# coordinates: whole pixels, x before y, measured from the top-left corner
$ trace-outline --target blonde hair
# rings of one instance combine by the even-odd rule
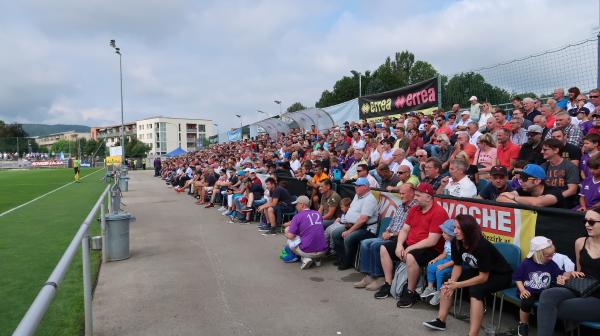
[[[535,251],[533,255],[532,254],[532,259],[535,263],[540,264],[545,264],[546,261],[544,256],[544,252],[552,251],[553,254],[555,251],[556,250],[554,245],[552,243],[551,245],[541,250]]]
[[[342,198],[340,201],[340,207],[344,207],[349,208],[350,205],[353,199],[345,197],[347,198]]]

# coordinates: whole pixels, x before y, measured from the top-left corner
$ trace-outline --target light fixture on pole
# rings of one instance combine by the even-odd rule
[[[125,134],[124,123],[123,100],[123,84],[122,61],[122,54],[119,47],[116,46],[116,42],[114,39],[110,41],[110,46],[115,49],[115,53],[119,55],[119,59],[120,81],[120,90],[121,112],[121,144],[122,156],[121,154],[122,160],[122,167],[124,167],[125,161]]]
[[[266,112],[261,110],[257,110],[258,113],[264,114],[268,117],[270,117],[270,114]]]
[[[282,112],[281,107],[282,101],[280,100],[274,100],[274,104],[275,103],[279,105],[279,117],[281,117],[281,110]]]
[[[236,118],[237,116],[240,120],[240,130],[242,127],[242,116],[241,115],[237,115],[236,113]]]
[[[362,77],[362,73],[359,72],[354,70],[351,70],[351,72],[354,76],[358,76],[359,80],[359,93],[358,97],[361,97],[362,95],[362,85],[361,81]]]

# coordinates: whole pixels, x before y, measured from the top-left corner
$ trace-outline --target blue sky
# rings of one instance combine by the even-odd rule
[[[324,89],[331,89],[335,81],[353,70],[373,70],[394,52],[408,49],[446,74],[475,68],[549,49],[593,36],[598,23],[596,1],[565,2],[554,0],[512,1],[508,0],[420,1],[321,1],[313,0],[299,1],[263,0],[253,1],[121,0],[57,1],[23,0],[0,3],[0,41],[4,51],[0,56],[0,119],[11,122],[72,123],[97,126],[120,122],[118,75],[118,58],[108,45],[109,39],[116,39],[123,52],[125,109],[126,120],[132,120],[156,115],[213,119],[223,129],[237,126],[236,114],[242,114],[245,123],[260,119],[257,109],[272,113],[279,112],[274,100],[283,100],[285,107],[298,100],[308,107],[315,103]]]

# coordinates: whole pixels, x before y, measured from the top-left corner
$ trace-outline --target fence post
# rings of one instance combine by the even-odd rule
[[[600,88],[600,31],[597,36],[597,81],[596,88]]]
[[[82,240],[82,248],[83,282],[84,302],[85,324],[85,336],[93,336],[92,327],[92,319],[91,276],[89,240],[89,236],[86,232]]]
[[[438,74],[437,79],[437,87],[438,105],[438,109],[442,107],[442,93],[441,80],[441,76],[442,75]]]
[[[105,254],[106,247],[105,224],[106,226],[105,215],[105,210],[104,199],[103,201],[100,210],[100,221],[101,225],[102,249],[102,263],[106,263],[106,252]],[[111,203],[110,199],[110,195],[108,198],[109,208]]]

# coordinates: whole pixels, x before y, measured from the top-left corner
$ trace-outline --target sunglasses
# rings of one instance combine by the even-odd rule
[[[417,155],[417,157],[427,157],[427,155]]]
[[[599,98],[600,96],[596,95],[592,96],[591,94],[589,97],[590,98]]]
[[[522,173],[520,173],[519,180],[523,182],[530,180],[534,180],[537,178],[532,177]]]
[[[584,225],[587,224],[594,227],[595,223],[600,222],[600,221],[588,219],[583,219],[582,221]]]
[[[531,133],[527,133],[527,136],[530,137],[540,134],[542,133],[532,132]]]
[[[357,170],[357,173],[363,172],[365,170]]]

